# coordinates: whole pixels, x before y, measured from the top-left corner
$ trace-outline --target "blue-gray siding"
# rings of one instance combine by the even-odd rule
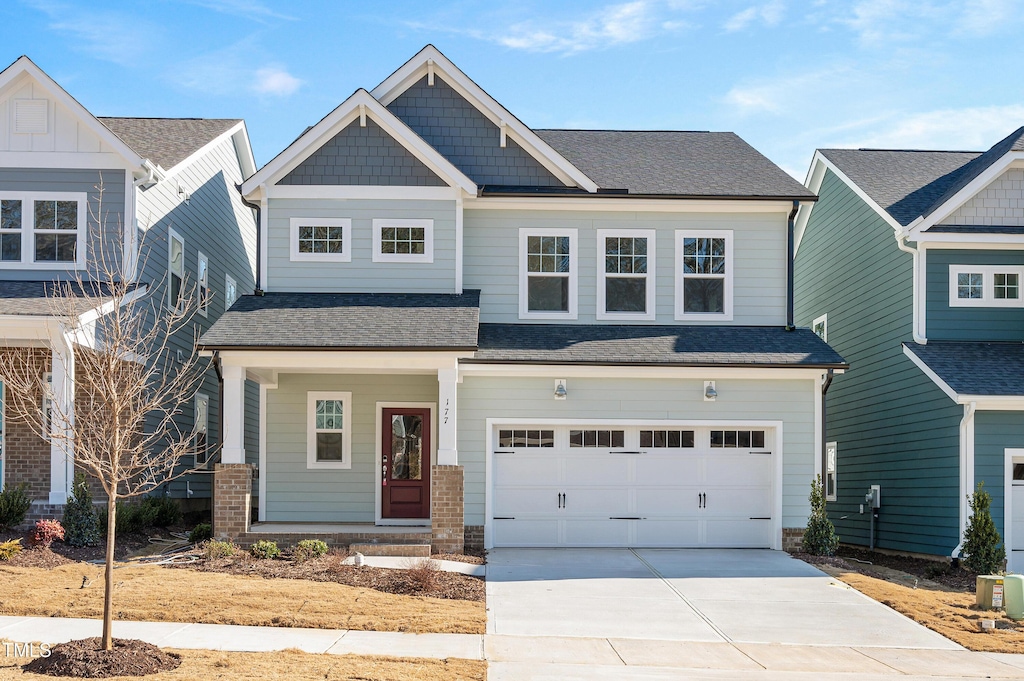
[[[1004,497],[1005,453],[1006,448],[1020,449],[1024,448],[1024,412],[1016,411],[977,411],[975,415],[975,482],[984,482],[984,489],[991,495],[992,501],[991,514],[1001,535],[1004,533],[1005,503]]]
[[[812,213],[795,262],[796,322],[807,327],[819,315],[828,314],[828,341],[852,366],[847,374],[836,377],[828,393],[826,441],[838,442],[838,501],[829,503],[830,514],[842,541],[857,544],[869,543],[869,516],[858,511],[870,484],[881,484],[882,504],[876,544],[882,548],[946,555],[958,544],[959,504],[959,421],[964,413],[903,355],[900,342],[912,340],[912,259],[897,249],[892,228],[831,172],[827,173],[819,192],[821,198]]]
[[[278,182],[283,185],[373,185],[406,186],[448,186],[437,175],[371,119],[366,119],[366,127],[361,127],[357,120],[352,122]]]
[[[950,340],[1019,341],[1024,340],[1024,307],[949,307],[949,265],[1024,265],[1024,250],[987,250],[965,249],[960,250],[928,249],[927,254],[927,282],[926,337],[930,340]]]
[[[472,180],[480,185],[565,186],[561,182],[512,139],[508,139],[505,149],[500,146],[500,129],[436,74],[433,87],[428,85],[426,76],[410,87],[389,105],[388,109],[428,142]]]

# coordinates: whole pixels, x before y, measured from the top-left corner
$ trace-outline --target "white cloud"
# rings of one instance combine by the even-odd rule
[[[937,110],[927,112],[894,114],[883,121],[875,121],[857,133],[840,135],[836,146],[854,147],[966,150],[985,150],[1024,124],[1024,104]]]
[[[272,19],[288,21],[296,21],[295,17],[280,13],[262,3],[255,0],[189,0],[189,3],[221,13],[248,18],[261,23],[267,23]]]
[[[780,0],[772,0],[771,2],[758,6],[752,6],[733,15],[726,21],[723,27],[728,32],[735,32],[743,30],[758,20],[769,26],[775,26],[781,21],[785,8],[784,3]]]
[[[73,6],[46,0],[27,0],[27,5],[46,14],[51,21],[49,29],[70,36],[70,46],[88,53],[99,59],[125,66],[137,65],[142,57],[152,51],[153,46],[161,32],[159,28],[150,23],[128,15],[91,9],[84,11]]]
[[[257,48],[258,36],[251,36],[215,51],[203,54],[177,64],[167,72],[167,78],[180,87],[214,96],[232,96],[255,93],[262,96],[283,97],[291,95],[302,85],[302,81],[290,73],[284,66],[261,59]]]
[[[993,33],[1006,26],[1015,15],[1015,0],[967,0],[958,22],[959,32],[974,36],[983,36]]]
[[[302,85],[302,81],[291,74],[286,70],[278,66],[269,66],[257,70],[255,82],[253,88],[258,94],[284,97],[293,94]]]
[[[836,83],[840,79],[854,79],[857,75],[848,68],[837,66],[826,69],[776,78],[767,78],[744,82],[731,88],[724,97],[724,101],[742,115],[761,113],[777,114],[799,105],[796,101],[797,97],[809,91],[819,90],[831,83]]]

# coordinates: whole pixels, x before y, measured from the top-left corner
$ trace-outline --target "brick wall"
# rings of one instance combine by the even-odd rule
[[[435,552],[444,553],[462,553],[464,549],[464,470],[462,466],[434,465],[431,469],[431,499],[432,547]]]
[[[251,489],[252,485],[253,469],[252,464],[216,464],[214,476],[213,506],[213,531],[216,539],[236,539],[243,536],[248,532],[250,524]]]
[[[480,525],[465,526],[464,531],[464,541],[466,549],[472,549],[478,551],[482,551],[484,547],[484,526]]]
[[[28,495],[35,500],[48,502],[50,487],[50,444],[41,438],[31,425],[17,415],[18,408],[24,406],[41,408],[41,393],[29,396],[17,393],[5,384],[3,398],[7,403],[3,405],[4,427],[4,464],[5,484],[12,487],[24,483],[28,485]],[[35,354],[34,362],[40,376],[50,370],[50,352],[31,349],[4,350],[4,352],[24,355]],[[25,404],[27,400],[32,401],[30,405]]]
[[[782,549],[788,552],[801,551],[803,536],[805,528],[783,528],[782,533]]]

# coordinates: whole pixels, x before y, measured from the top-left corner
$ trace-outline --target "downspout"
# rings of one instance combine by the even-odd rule
[[[907,243],[907,235],[898,233],[896,236],[897,245],[900,250],[911,254],[913,258],[913,279],[912,288],[913,292],[912,329],[912,337],[915,342],[923,345],[927,343],[927,339],[924,334],[924,329],[920,329],[920,317],[918,308],[925,303],[922,297],[924,292],[919,290],[920,251],[916,248],[910,247]]]
[[[224,435],[224,410],[223,406],[224,402],[224,382],[219,351],[213,351],[212,363],[218,380],[218,444],[218,457],[223,447]]]
[[[795,230],[795,219],[800,206],[800,201],[792,200],[792,209],[788,216],[787,225],[787,313],[786,330],[791,331],[795,330],[794,318],[794,284]]]
[[[820,456],[822,465],[821,468],[823,474],[821,482],[823,494],[827,492],[827,432],[826,428],[827,418],[826,419],[827,405],[826,394],[834,378],[834,369],[829,369],[821,388],[821,427],[822,439]]]
[[[256,223],[257,227],[256,238],[256,252],[255,277],[255,295],[262,295],[261,266],[260,267],[262,232],[262,211],[260,205],[247,201],[243,195],[240,199],[244,205],[254,210],[256,214]],[[240,185],[236,185],[236,189],[241,193],[241,189]]]
[[[974,445],[973,432],[973,421],[976,410],[976,402],[973,401],[964,406],[964,415],[960,423],[960,488],[959,511],[959,542],[950,554],[952,558],[959,558],[963,547],[963,534],[967,526],[968,510],[967,495],[973,493]]]

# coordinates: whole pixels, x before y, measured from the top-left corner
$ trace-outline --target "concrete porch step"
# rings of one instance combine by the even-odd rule
[[[360,553],[366,556],[378,556],[420,558],[429,558],[431,554],[431,544],[396,544],[374,543],[354,543],[349,546],[349,553]]]

